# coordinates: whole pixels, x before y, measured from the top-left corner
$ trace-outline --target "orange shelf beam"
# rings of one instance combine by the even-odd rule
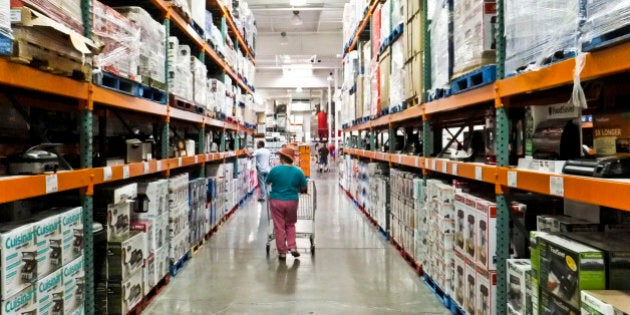
[[[88,83],[75,80],[46,72],[24,65],[10,62],[6,59],[0,58],[0,84],[20,88],[42,92],[54,95],[58,95],[76,99],[87,100],[88,94]]]
[[[217,2],[217,6],[221,9],[223,15],[226,19],[228,26],[237,39],[239,43],[239,48],[241,48],[249,58],[255,66],[255,60],[253,56],[251,51],[247,45],[242,35],[236,26],[232,16],[228,9],[222,4],[217,1],[219,0],[210,0],[216,2]]]
[[[452,95],[446,98],[441,99],[421,105],[425,110],[427,115],[451,111],[463,108],[465,107],[482,103],[494,101],[495,97],[495,84],[489,84],[463,93]],[[422,111],[420,110],[419,114],[421,115]]]
[[[0,191],[3,191],[0,195],[0,203],[10,202],[44,195],[48,194],[47,189],[47,178],[50,174],[45,175],[19,176],[5,177],[0,179]],[[90,169],[84,170],[64,171],[56,173],[56,179],[57,187],[56,191],[60,192],[89,186],[92,170]]]
[[[353,39],[350,45],[346,51],[344,53],[346,54],[351,51],[355,48],[359,38],[359,34],[364,30],[372,15],[380,1],[376,0],[371,3],[366,14],[363,18],[356,31],[353,35]]]
[[[97,103],[119,108],[147,113],[156,115],[165,116],[167,112],[167,108],[165,105],[161,104],[141,98],[121,93],[105,88],[93,85],[93,99],[95,103]]]

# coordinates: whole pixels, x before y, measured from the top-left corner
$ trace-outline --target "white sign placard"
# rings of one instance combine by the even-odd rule
[[[182,161],[182,157],[179,157],[178,160],[178,167],[181,167],[183,162]]]
[[[550,194],[552,195],[564,197],[564,186],[563,177],[554,176],[550,176]]]
[[[46,178],[46,192],[47,194],[52,193],[54,193],[58,191],[58,179],[57,174],[53,174],[51,175],[47,175]]]
[[[508,187],[517,187],[517,172],[515,171],[508,171],[507,176],[507,183]]]
[[[112,168],[110,167],[105,167],[103,171],[103,180],[106,181],[110,181],[112,178]]]
[[[457,163],[453,163],[452,166],[452,175],[457,176],[458,176],[458,165]]]
[[[124,165],[123,168],[123,179],[128,179],[130,176],[130,170],[129,165]]]
[[[148,174],[150,170],[150,167],[149,162],[143,162],[143,170],[144,174]]]
[[[475,179],[480,181],[483,180],[483,170],[481,166],[476,166],[475,169]]]
[[[162,161],[157,161],[156,166],[157,171],[161,171],[162,169]]]

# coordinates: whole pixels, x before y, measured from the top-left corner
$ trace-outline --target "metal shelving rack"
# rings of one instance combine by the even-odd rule
[[[40,175],[0,178],[0,189],[3,193],[0,197],[0,204],[46,195],[52,193],[80,189],[85,239],[93,239],[93,194],[95,185],[153,174],[169,175],[171,170],[195,165],[199,167],[199,176],[204,176],[205,163],[214,162],[226,163],[229,159],[248,155],[248,151],[235,145],[235,151],[226,151],[225,139],[227,133],[243,134],[245,139],[256,131],[240,124],[213,119],[199,114],[182,110],[147,100],[123,94],[85,82],[79,81],[45,72],[23,65],[9,62],[5,59],[0,59],[0,86],[64,97],[75,101],[78,118],[80,157],[80,169]],[[92,167],[93,148],[93,112],[95,104],[109,108],[122,109],[162,118],[160,144],[161,159],[110,167]],[[205,145],[204,130],[209,127],[220,132],[221,146],[219,153],[199,154],[187,157],[168,158],[169,138],[169,126],[172,119],[196,124],[200,130],[197,151],[203,152]],[[163,13],[163,21],[167,41],[172,23],[196,44],[201,52],[202,62],[206,56],[248,93],[253,92],[212,48],[164,0],[151,0],[150,3]],[[93,259],[94,254],[92,242],[84,242],[85,288],[85,314],[94,314],[94,280]],[[91,39],[92,7],[91,0],[81,0],[82,17],[85,27],[84,36]],[[253,57],[232,21],[231,26],[246,52],[253,61]],[[166,67],[169,61],[166,53]]]
[[[546,173],[517,169],[509,165],[509,112],[511,98],[573,84],[573,74],[576,61],[573,57],[537,70],[505,78],[504,68],[505,50],[503,0],[497,0],[496,47],[497,81],[492,84],[429,102],[425,91],[421,105],[343,129],[344,153],[373,161],[378,161],[417,169],[425,176],[433,172],[484,182],[495,186],[497,210],[497,245],[496,249],[497,271],[497,314],[505,314],[507,301],[506,278],[506,261],[509,257],[509,212],[510,188],[552,196],[558,196],[577,201],[628,211],[630,206],[627,201],[630,186],[628,182],[560,174]],[[470,108],[483,104],[494,104],[496,119],[496,133],[495,142],[497,161],[496,165],[460,162],[428,157],[433,153],[431,124],[432,116]],[[364,150],[361,139],[362,133],[368,131],[370,139],[370,147],[374,149],[376,130],[387,130],[391,136],[397,126],[409,121],[421,121],[423,136],[423,157],[394,153],[390,142],[390,152],[380,152]],[[630,59],[624,56],[630,55],[630,41],[613,46],[587,53],[585,66],[580,75],[582,81],[612,76],[630,70]],[[426,92],[429,88],[431,75],[429,39],[427,9],[427,0],[423,0],[424,67],[423,74]],[[360,32],[356,32],[346,53],[355,47]],[[371,18],[372,7],[360,25]],[[358,141],[347,141],[349,135],[357,136]],[[551,186],[560,183],[560,189]]]

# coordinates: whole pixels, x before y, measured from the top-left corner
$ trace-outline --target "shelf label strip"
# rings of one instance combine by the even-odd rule
[[[507,176],[507,183],[508,187],[518,188],[517,176],[517,172],[515,171],[508,171]]]
[[[475,179],[479,181],[482,181],[483,179],[483,170],[481,166],[475,166]]]
[[[554,176],[550,176],[550,181],[549,185],[550,189],[549,190],[551,195],[560,196],[560,197],[564,197],[564,186],[563,177]]]
[[[123,179],[128,179],[130,176],[130,170],[129,165],[124,165],[123,168]]]
[[[46,194],[48,194],[58,192],[58,179],[57,174],[53,174],[51,175],[47,175],[45,179],[46,185]]]

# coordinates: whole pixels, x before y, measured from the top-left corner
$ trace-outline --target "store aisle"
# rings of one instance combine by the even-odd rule
[[[318,211],[316,215],[316,253],[314,257],[306,250],[307,240],[303,244],[302,255],[298,260],[289,256],[285,263],[279,261],[273,245],[271,257],[266,258],[265,247],[268,227],[266,207],[253,198],[233,216],[175,278],[147,309],[146,314],[382,314],[449,314],[395,250],[381,237],[339,189],[337,174],[324,174],[315,174],[318,193]]]

